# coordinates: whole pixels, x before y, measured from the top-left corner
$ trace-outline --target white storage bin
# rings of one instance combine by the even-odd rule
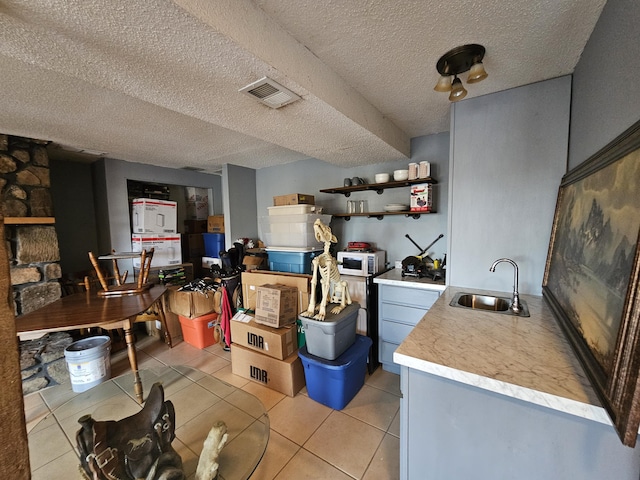
[[[266,243],[267,247],[293,247],[323,249],[324,243],[316,241],[313,229],[314,222],[319,219],[326,225],[330,224],[331,215],[309,214],[298,214],[294,215],[286,215],[264,216],[260,217],[260,227]]]
[[[268,207],[268,212],[269,216],[291,215],[302,214],[309,214],[313,213],[320,214],[322,213],[322,207],[316,205],[300,204],[295,205],[289,205]]]

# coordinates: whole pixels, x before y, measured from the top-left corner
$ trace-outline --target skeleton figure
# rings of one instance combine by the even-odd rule
[[[338,314],[348,305],[352,303],[348,290],[348,286],[347,282],[341,280],[337,265],[337,261],[329,252],[331,244],[337,242],[336,238],[332,233],[330,227],[326,225],[318,218],[314,223],[314,232],[316,240],[324,243],[324,249],[323,253],[313,259],[312,264],[313,274],[311,282],[311,289],[310,302],[307,311],[302,315],[321,321],[325,319],[327,303],[340,303],[331,309],[330,313],[334,314]],[[322,298],[318,309],[318,313],[314,315],[316,308],[316,288],[318,280],[318,272],[320,272],[321,280]]]

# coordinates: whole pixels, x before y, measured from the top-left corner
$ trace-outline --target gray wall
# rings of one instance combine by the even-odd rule
[[[222,179],[222,194],[224,206],[223,211],[225,218],[225,239],[226,249],[232,248],[234,241],[240,238],[258,239],[257,222],[256,191],[256,171],[252,169],[233,165],[224,165]]]
[[[558,187],[566,168],[570,97],[570,77],[563,77],[494,94],[465,100],[453,105],[452,112],[450,218],[448,283],[452,285],[510,292],[513,286],[513,268],[509,265],[500,265],[493,274],[488,271],[492,261],[502,257],[512,258],[520,267],[520,292],[540,295]]]
[[[338,240],[337,249],[345,248],[348,241],[367,241],[387,252],[387,261],[401,260],[409,255],[415,255],[420,252],[404,235],[409,234],[423,249],[441,233],[446,235],[447,224],[449,133],[412,138],[412,161],[428,160],[431,164],[432,176],[439,182],[434,191],[435,214],[422,215],[418,220],[401,216],[389,216],[380,220],[364,217],[355,217],[348,221],[340,218],[331,219],[331,227]],[[387,203],[409,203],[409,187],[388,189],[381,195],[371,192],[355,192],[347,199],[344,195],[320,193],[319,190],[342,186],[344,178],[358,176],[373,184],[375,173],[392,173],[396,169],[406,169],[409,161],[399,161],[353,168],[340,168],[315,159],[311,159],[280,166],[266,168],[256,171],[256,184],[258,216],[268,216],[268,207],[273,206],[273,196],[291,193],[304,193],[316,196],[316,204],[324,207],[324,213],[346,213],[346,200],[366,200],[368,211],[381,211]],[[446,249],[446,238],[443,238],[428,251],[436,258],[442,258]]]
[[[221,180],[220,176],[179,169],[173,169],[110,159],[102,159],[94,163],[94,171],[97,219],[99,239],[99,248],[101,253],[108,252],[112,249],[119,251],[131,251],[130,207],[128,200],[127,179],[162,184],[198,187],[212,189],[213,197],[212,201],[214,214],[223,214]],[[131,262],[122,261],[121,270],[126,269],[133,273]]]
[[[50,159],[51,192],[56,220],[56,232],[59,238],[60,264],[63,274],[67,275],[92,269],[87,252],[98,250],[98,239],[91,165],[87,163],[71,162]],[[68,187],[73,184],[73,188]]]
[[[572,120],[570,132],[569,169],[574,168],[599,150],[640,119],[640,28],[638,24],[640,20],[640,2],[636,0],[608,0],[575,70],[573,80]]]

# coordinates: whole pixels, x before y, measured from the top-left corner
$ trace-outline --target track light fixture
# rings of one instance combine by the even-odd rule
[[[443,55],[438,61],[436,67],[441,76],[434,88],[435,91],[442,92],[450,92],[449,100],[453,102],[460,100],[466,96],[467,92],[458,76],[462,73],[469,71],[467,83],[471,84],[476,83],[486,78],[488,75],[484,68],[482,61],[485,54],[485,49],[482,45],[474,44],[469,44],[454,48]],[[451,76],[454,77],[452,82]]]

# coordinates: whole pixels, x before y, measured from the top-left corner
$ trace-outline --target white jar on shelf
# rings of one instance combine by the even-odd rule
[[[430,163],[427,161],[421,161],[419,165],[418,178],[425,178],[430,177],[431,174],[430,169]]]
[[[414,180],[418,178],[418,167],[417,163],[409,163],[408,168],[408,179],[410,180]]]

